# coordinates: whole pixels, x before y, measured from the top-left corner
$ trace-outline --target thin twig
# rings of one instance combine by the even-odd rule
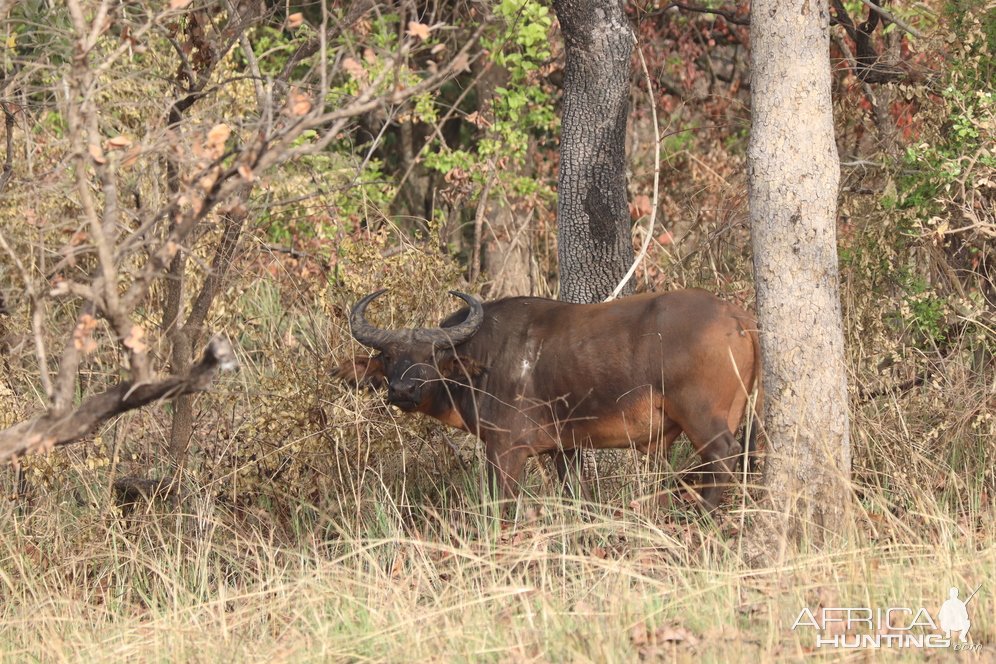
[[[0,174],[0,194],[5,189],[13,174],[13,131],[15,123],[15,117],[8,109],[6,104],[3,104],[2,110],[5,116],[6,144],[6,154],[2,174]]]
[[[904,31],[917,38],[922,38],[922,33],[900,19],[899,19],[881,7],[870,0],[862,0],[863,4],[873,11],[877,13],[883,18],[891,22]]]
[[[474,235],[472,253],[470,276],[470,283],[474,283],[481,272],[481,250],[484,218],[486,214],[487,203],[492,185],[493,185],[496,175],[495,169],[493,167],[489,176],[481,192],[474,220]]]
[[[0,247],[6,252],[13,262],[21,276],[27,297],[31,303],[32,330],[34,337],[37,358],[39,365],[39,371],[41,383],[47,397],[52,398],[53,390],[48,367],[47,354],[44,342],[43,329],[43,311],[38,294],[35,290],[29,274],[21,260],[8,243],[1,229],[0,232]]]
[[[750,25],[750,20],[749,15],[745,17],[738,16],[733,12],[720,9],[715,9],[682,3],[672,2],[663,11],[674,8],[695,13],[700,13],[720,16],[729,23],[737,25],[746,26]]]

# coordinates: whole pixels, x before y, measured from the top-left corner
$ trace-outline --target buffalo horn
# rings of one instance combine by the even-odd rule
[[[381,351],[391,344],[402,344],[415,342],[431,344],[435,347],[457,345],[467,340],[479,329],[484,317],[483,306],[478,299],[470,295],[455,291],[449,293],[461,299],[469,306],[468,316],[462,322],[454,326],[445,328],[424,328],[389,330],[377,327],[368,322],[365,317],[365,309],[375,299],[384,293],[387,289],[381,289],[364,297],[355,304],[349,318],[352,335],[359,343]]]

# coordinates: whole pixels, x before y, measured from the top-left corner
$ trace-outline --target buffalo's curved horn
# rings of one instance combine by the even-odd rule
[[[365,317],[365,308],[375,299],[384,293],[387,289],[381,289],[364,297],[354,305],[349,318],[352,335],[361,344],[379,350],[393,343],[409,343],[414,342],[429,343],[436,347],[459,344],[467,340],[480,328],[484,318],[483,305],[477,298],[457,291],[450,291],[451,295],[458,297],[468,304],[469,310],[467,317],[460,323],[454,326],[445,328],[424,328],[388,330],[377,327],[368,322]]]
[[[428,342],[437,347],[460,344],[467,340],[477,332],[484,320],[484,312],[482,302],[473,296],[457,291],[449,291],[450,294],[461,299],[466,302],[469,308],[467,316],[462,322],[450,327],[442,328],[429,328],[413,330],[415,340]]]
[[[400,340],[397,332],[379,328],[369,323],[365,317],[365,309],[373,300],[385,293],[387,289],[381,289],[367,295],[358,301],[351,310],[349,320],[352,336],[360,343],[368,347],[378,350],[383,350],[390,342]]]

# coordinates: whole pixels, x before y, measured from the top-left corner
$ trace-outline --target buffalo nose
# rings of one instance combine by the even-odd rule
[[[399,385],[397,386],[391,386],[389,391],[391,396],[396,400],[403,401],[414,401],[415,391],[414,386],[408,385]]]

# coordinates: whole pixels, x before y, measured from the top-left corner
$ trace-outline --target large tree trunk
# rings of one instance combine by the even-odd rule
[[[626,188],[625,159],[625,137],[629,108],[629,79],[633,37],[619,0],[553,0],[565,43],[565,67],[558,192],[558,253],[561,299],[568,302],[589,303],[602,301],[610,294],[625,274],[634,258]],[[632,461],[626,462],[626,453],[602,452],[595,464],[595,454],[589,451],[582,456],[570,450],[556,460],[561,471],[584,465],[584,475],[617,476],[633,469]],[[623,294],[632,292],[628,285]]]
[[[819,0],[755,0],[751,11],[752,125],[748,153],[749,203],[767,407],[764,418],[769,444],[763,479],[770,504],[759,529],[768,553],[778,555],[787,543],[805,536],[822,543],[842,533],[849,500],[850,456],[845,364],[835,232],[839,166],[833,128],[828,35],[829,19],[827,4]]]
[[[625,159],[625,135],[629,110],[629,76],[633,37],[618,0],[555,0],[554,5],[565,40],[566,65],[564,82],[558,201],[558,251],[561,299],[570,302],[599,302],[609,295],[627,271],[634,257],[626,192]]]

